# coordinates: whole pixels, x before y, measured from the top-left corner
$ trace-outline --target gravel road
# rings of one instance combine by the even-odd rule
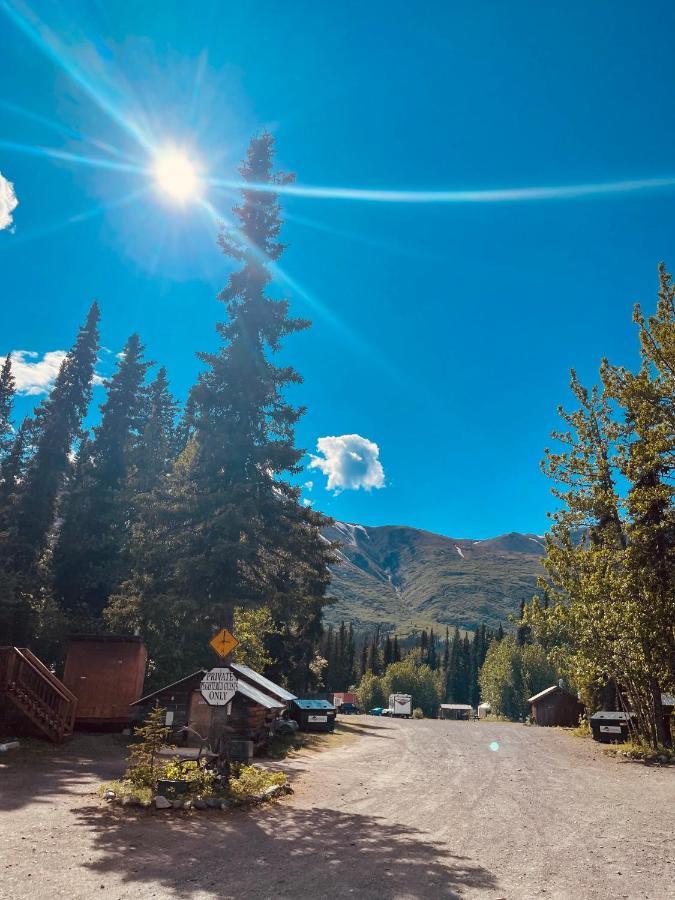
[[[505,724],[387,720],[359,716],[345,725],[356,737],[334,750],[303,753],[283,766],[292,777],[296,794],[283,802],[253,812],[129,815],[102,808],[91,792],[101,779],[118,775],[122,752],[108,741],[106,754],[86,743],[43,755],[43,762],[0,759],[0,895],[13,898],[171,898],[245,900],[348,897],[383,900],[465,897],[523,899],[532,898],[675,898],[675,768],[653,768],[608,758],[597,746],[557,730]]]

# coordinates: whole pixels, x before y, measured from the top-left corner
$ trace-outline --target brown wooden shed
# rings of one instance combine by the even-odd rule
[[[147,660],[146,649],[141,637],[110,635],[75,635],[68,640],[62,682],[77,698],[76,727],[120,730],[128,725],[132,717],[131,704],[138,699],[142,691]]]
[[[584,710],[583,704],[572,694],[559,685],[554,685],[528,698],[528,702],[531,706],[531,718],[534,724],[545,726],[576,726]]]
[[[209,736],[213,707],[208,705],[198,688],[207,669],[200,669],[188,676],[146,695],[133,704],[137,721],[144,721],[156,703],[167,710],[166,723],[174,729],[171,742],[198,748]],[[260,748],[267,743],[275,720],[285,707],[285,703],[243,679],[233,664],[231,668],[238,677],[238,689],[231,703],[227,726],[232,729],[231,738],[253,742],[255,748]]]

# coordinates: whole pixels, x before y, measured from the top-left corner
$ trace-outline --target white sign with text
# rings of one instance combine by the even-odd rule
[[[202,695],[208,704],[212,706],[226,706],[232,699],[237,691],[238,683],[237,679],[233,672],[227,668],[214,668],[205,674],[200,684],[200,690]]]

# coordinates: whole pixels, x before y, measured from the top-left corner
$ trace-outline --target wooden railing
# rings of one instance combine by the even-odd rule
[[[2,647],[0,651],[0,693],[4,693],[20,711],[53,740],[60,741],[73,733],[77,699],[28,648]]]

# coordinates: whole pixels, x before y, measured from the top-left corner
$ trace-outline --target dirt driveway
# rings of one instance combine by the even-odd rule
[[[559,731],[500,724],[380,720],[364,716],[350,726],[362,735],[334,750],[302,754],[285,766],[293,778],[295,795],[278,805],[250,813],[124,814],[101,808],[90,792],[101,779],[118,774],[122,751],[108,739],[79,738],[65,750],[44,750],[44,764],[0,756],[0,896],[15,898],[187,898],[191,900],[285,898],[432,898],[467,897],[504,898],[674,898],[675,770],[650,768],[606,758],[598,748]]]

